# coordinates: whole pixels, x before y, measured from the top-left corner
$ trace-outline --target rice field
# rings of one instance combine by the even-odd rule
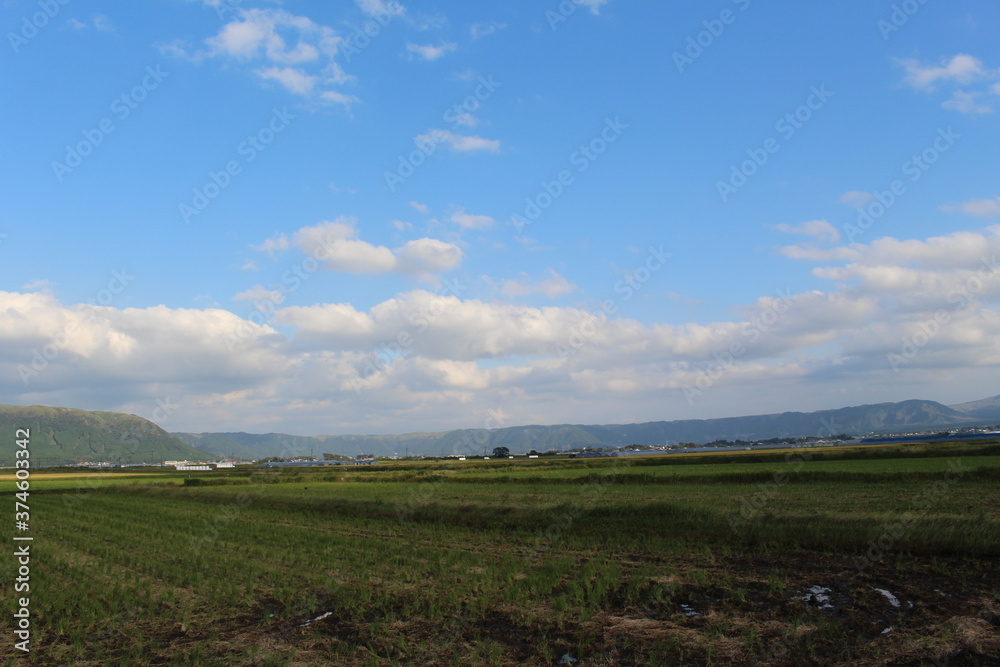
[[[78,478],[36,471],[32,476],[32,664],[445,665],[674,665],[997,664],[1000,615],[1000,455],[991,444],[948,445],[951,450],[897,448],[881,458],[851,458],[850,452],[791,452],[758,456],[615,459],[394,463],[363,469],[232,470],[199,474],[151,473]],[[6,665],[24,661],[6,641],[0,648]],[[5,581],[11,581],[17,564],[9,556],[0,562]],[[8,585],[4,612],[15,612],[15,595]],[[14,481],[7,475],[0,487],[12,495]]]

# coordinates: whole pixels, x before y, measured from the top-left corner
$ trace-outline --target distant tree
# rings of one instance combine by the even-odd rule
[[[509,448],[501,446],[493,448],[493,457],[500,458],[509,456]]]
[[[529,451],[529,455],[533,455],[537,457],[538,453],[536,450],[532,449]]]

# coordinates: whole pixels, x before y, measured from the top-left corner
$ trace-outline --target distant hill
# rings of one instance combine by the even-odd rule
[[[439,442],[449,432],[435,433],[417,433],[400,435],[334,436],[296,436],[282,433],[254,434],[241,432],[199,434],[187,433],[173,433],[172,435],[185,444],[213,454],[248,459],[256,459],[274,456],[286,458],[311,455],[320,458],[326,453],[354,456],[361,454],[373,454],[379,456],[390,456],[397,452],[401,454],[406,452],[423,454],[440,453]]]
[[[157,463],[163,460],[205,459],[205,453],[182,443],[155,424],[138,416],[122,413],[78,410],[69,408],[37,406],[28,407],[0,405],[0,432],[5,443],[13,442],[15,429],[30,428],[30,459],[33,465],[58,465],[85,462]],[[6,445],[0,449],[0,465],[12,466],[16,449]]]
[[[844,433],[857,435],[964,426],[1000,422],[1000,397],[963,405],[950,407],[933,401],[917,400],[850,407],[806,413],[797,412],[703,420],[680,420],[617,425],[586,425],[520,426],[486,430],[463,430],[395,435],[296,436],[275,433],[262,435],[244,433],[174,434],[177,438],[190,445],[215,454],[259,458],[270,456],[290,457],[312,455],[321,458],[323,453],[355,456],[359,454],[392,455],[489,454],[494,447],[505,446],[512,452],[559,450],[588,446],[593,447],[639,444],[655,445],[670,442],[708,443],[717,440],[751,440],[788,437],[830,436]]]
[[[1000,396],[993,397],[971,402],[949,406],[953,409],[973,418],[994,421],[1000,421]]]

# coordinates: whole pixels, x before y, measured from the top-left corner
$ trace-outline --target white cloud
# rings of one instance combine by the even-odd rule
[[[432,144],[443,143],[451,150],[455,152],[475,152],[479,151],[496,152],[500,150],[501,144],[499,140],[486,139],[478,136],[459,135],[447,130],[433,129],[424,134],[416,136],[413,140],[419,144]]]
[[[978,232],[959,231],[945,236],[933,237],[923,240],[901,240],[890,237],[880,238],[867,245],[855,244],[849,247],[842,246],[826,250],[800,248],[796,246],[782,249],[783,254],[791,258],[815,261],[846,261],[856,265],[873,266],[901,266],[935,270],[977,266],[984,258],[1000,252],[1000,224]],[[794,249],[812,251],[798,253]]]
[[[250,9],[238,8],[235,17],[224,25],[217,34],[205,40],[206,50],[190,56],[182,44],[176,43],[160,48],[166,52],[178,54],[196,60],[207,58],[222,58],[245,64],[259,63],[252,71],[263,80],[277,82],[291,93],[325,102],[348,105],[357,99],[333,88],[352,80],[334,60],[344,39],[331,28],[317,23],[307,17],[295,15],[283,10],[254,8]]]
[[[485,215],[476,215],[467,213],[463,208],[458,208],[451,216],[450,220],[454,222],[464,229],[485,229],[491,227],[495,224],[495,220],[489,216]]]
[[[359,102],[357,97],[336,91],[323,91],[319,97],[323,101],[341,105],[348,107],[352,104]]]
[[[575,3],[589,8],[592,13],[598,15],[601,7],[609,2],[609,0],[573,0]]]
[[[386,0],[356,0],[356,3],[361,10],[370,15],[375,16],[400,16],[406,13],[406,7],[397,2],[391,0],[387,2]]]
[[[409,241],[395,251],[398,259],[396,268],[399,272],[424,279],[430,279],[433,275],[443,273],[454,269],[461,263],[463,256],[461,249],[454,244],[430,238],[422,238]]]
[[[107,16],[102,14],[96,14],[88,21],[81,21],[75,18],[70,18],[69,25],[74,29],[80,31],[92,28],[100,32],[115,32],[116,28]]]
[[[481,22],[471,25],[469,29],[470,37],[474,40],[480,39],[493,34],[507,27],[505,23],[494,21],[488,22]]]
[[[324,268],[331,271],[358,274],[382,274],[396,272],[422,280],[433,280],[435,275],[452,270],[462,263],[463,253],[457,245],[430,238],[424,238],[408,241],[395,250],[358,239],[355,218],[341,217],[334,221],[329,221],[301,228],[289,237],[281,234],[253,247],[258,250],[272,254],[286,250],[293,246],[321,262]]]
[[[774,411],[778,405],[812,409],[917,396],[944,399],[948,394],[927,396],[927,387],[940,386],[942,378],[961,383],[966,398],[994,393],[1000,357],[1000,265],[1000,226],[918,240],[879,239],[867,244],[815,252],[816,274],[830,289],[759,297],[738,309],[734,318],[706,323],[641,323],[616,314],[605,318],[597,306],[531,308],[507,302],[478,300],[460,281],[432,292],[414,289],[362,309],[348,302],[282,306],[272,316],[288,337],[270,325],[218,309],[124,308],[65,306],[48,293],[0,293],[0,387],[11,402],[79,405],[152,412],[156,398],[181,397],[170,430],[229,430],[379,433],[406,428],[429,430],[473,426],[491,409],[504,408],[510,423],[608,423]],[[440,269],[456,261],[457,249],[434,239],[418,239],[393,252],[397,262],[411,262],[415,270]],[[949,317],[899,374],[892,370],[887,357],[942,309]],[[358,242],[353,221],[342,219],[287,235],[297,245],[324,239]],[[692,405],[683,396],[735,342],[745,348]],[[61,341],[58,354],[26,385],[18,377],[18,365],[30,367],[33,353],[55,340]],[[508,293],[565,291],[566,280],[551,270],[547,279],[510,281]],[[238,296],[251,302],[277,297],[274,290],[257,285]]]
[[[430,209],[427,205],[414,201],[410,201],[409,205],[418,211],[424,214],[428,214]]]
[[[988,218],[996,217],[1000,217],[1000,197],[996,197],[991,199],[981,199],[946,205],[939,207],[946,212],[960,212],[970,215]]]
[[[44,291],[50,289],[51,285],[50,281],[43,279],[37,279],[24,284],[21,289],[32,291]]]
[[[861,208],[865,206],[875,199],[875,195],[873,193],[861,191],[847,191],[838,200],[837,202],[853,208]]]
[[[304,227],[294,234],[293,240],[301,250],[322,260],[325,268],[332,271],[362,274],[376,274],[392,272],[396,267],[397,260],[392,251],[384,246],[377,246],[354,238],[357,234],[352,221],[339,219],[335,222],[327,222],[311,227]]]
[[[501,289],[501,293],[509,297],[514,297],[535,294],[541,294],[549,298],[556,298],[570,293],[576,290],[577,286],[567,280],[553,269],[549,268],[549,276],[545,279],[535,282],[530,282],[526,276],[520,280],[505,281]]]
[[[270,67],[257,70],[256,73],[262,78],[266,80],[274,80],[283,86],[289,91],[301,95],[308,95],[312,93],[320,77],[306,74],[302,69],[287,67]]]
[[[270,326],[252,323],[220,309],[172,309],[161,306],[140,309],[63,305],[50,295],[0,292],[0,337],[8,351],[0,355],[0,363],[17,383],[5,388],[6,392],[59,393],[72,386],[102,386],[104,391],[123,395],[147,392],[157,385],[180,383],[199,393],[211,386],[241,387],[280,377],[290,368],[285,349],[286,341]],[[32,350],[51,343],[55,352],[44,366],[32,365]],[[30,317],[31,326],[14,326],[20,317]]]
[[[95,14],[92,20],[96,30],[106,32],[115,32],[116,29],[107,16],[102,14]]]
[[[953,82],[966,84],[987,75],[981,60],[970,55],[964,54],[958,54],[949,59],[944,60],[938,65],[924,65],[915,59],[896,59],[905,71],[904,82],[914,88],[922,90],[932,90],[939,82]]]
[[[953,88],[964,87],[952,91],[950,97],[941,104],[942,108],[970,115],[978,115],[992,113],[994,108],[983,101],[983,97],[1000,89],[1000,84],[985,85],[991,79],[995,81],[1000,74],[1000,70],[992,71],[985,68],[981,60],[968,54],[958,54],[936,65],[925,65],[914,59],[897,59],[897,63],[905,69],[904,83],[915,89],[928,92],[933,91],[941,84],[950,84]],[[974,83],[979,89],[969,89]]]
[[[235,295],[233,299],[240,300],[258,302],[267,302],[279,305],[284,302],[285,297],[281,291],[268,289],[259,285],[256,285],[250,289]]]
[[[822,241],[835,242],[840,241],[840,234],[838,229],[825,220],[814,220],[795,225],[782,224],[768,225],[774,229],[786,233],[796,234],[809,236]]]
[[[251,245],[251,248],[260,252],[264,252],[273,257],[276,254],[287,250],[290,246],[289,239],[283,234],[276,234],[275,236],[257,245]]]
[[[437,45],[420,45],[408,42],[406,46],[407,52],[425,61],[432,61],[437,59],[456,49],[456,45],[452,43],[444,43]]]
[[[972,115],[988,114],[994,112],[993,108],[985,104],[979,102],[981,94],[977,92],[961,91],[955,91],[950,99],[943,102],[941,106],[946,109]]]

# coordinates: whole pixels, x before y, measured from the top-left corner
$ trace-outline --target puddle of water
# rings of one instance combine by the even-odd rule
[[[807,594],[801,599],[808,603],[815,602],[821,610],[830,609],[834,608],[831,602],[831,596],[828,594],[832,592],[832,589],[820,586],[812,586]]]
[[[298,627],[305,627],[329,617],[334,613],[329,611],[311,620],[307,621]]]
[[[901,605],[899,599],[889,591],[885,589],[875,588],[873,589],[878,592],[884,596],[892,606],[899,609]]]

